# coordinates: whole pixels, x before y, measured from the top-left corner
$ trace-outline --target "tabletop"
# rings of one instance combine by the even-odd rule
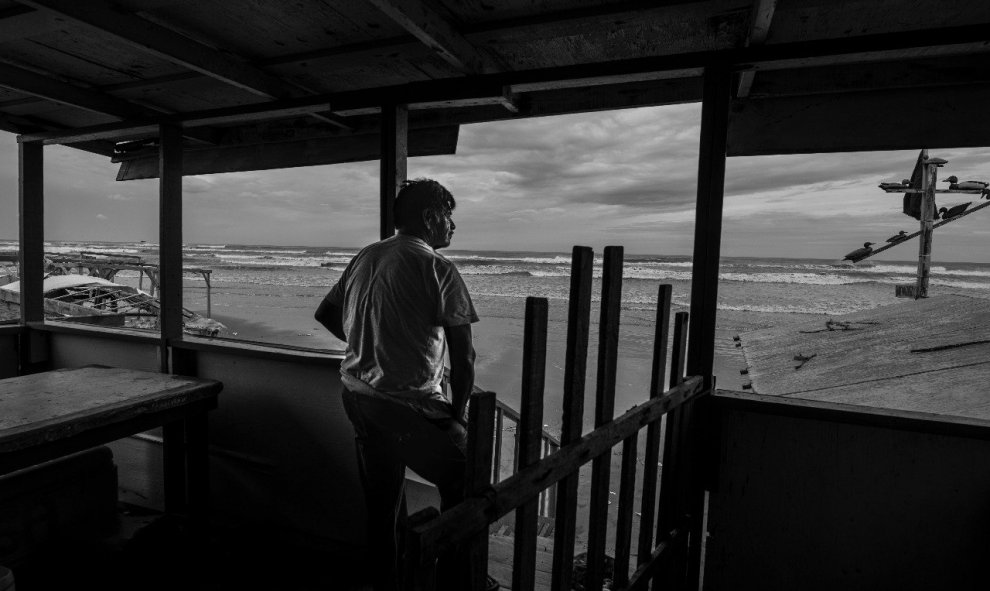
[[[71,437],[82,432],[201,402],[214,402],[223,385],[217,381],[191,377],[119,368],[89,366],[80,368],[61,369],[0,380],[0,452],[10,452]]]

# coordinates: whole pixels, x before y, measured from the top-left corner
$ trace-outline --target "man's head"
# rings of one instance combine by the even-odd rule
[[[430,179],[417,179],[404,181],[394,203],[394,219],[396,228],[403,233],[418,236],[435,249],[449,246],[455,225],[450,217],[457,204],[450,192],[438,182]]]

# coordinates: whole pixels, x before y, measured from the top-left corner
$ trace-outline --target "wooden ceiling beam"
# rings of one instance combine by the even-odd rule
[[[478,96],[502,97],[506,86],[516,90],[534,84],[545,90],[572,87],[575,80],[581,80],[584,86],[591,85],[595,78],[612,81],[633,81],[639,78],[663,78],[663,72],[691,73],[713,62],[725,62],[738,70],[753,69],[778,69],[849,63],[881,59],[902,59],[944,51],[951,53],[987,53],[990,48],[990,28],[980,24],[937,29],[829,40],[777,44],[727,50],[699,52],[521,71],[419,82],[409,84],[288,99],[228,109],[192,112],[156,118],[174,122],[230,115],[229,121],[273,118],[278,111],[330,106],[334,112],[346,113],[373,112],[386,98],[413,106],[418,103],[464,99],[477,100]],[[148,121],[138,121],[101,128],[102,138],[127,135],[129,128],[142,125]],[[68,134],[52,134],[36,138],[52,143],[61,143],[77,135],[91,132],[95,128],[83,128]]]
[[[118,118],[124,120],[147,119],[161,117],[167,114],[98,91],[85,88],[61,81],[50,75],[34,72],[8,64],[0,63],[0,86],[22,93],[60,104]],[[186,137],[202,143],[211,144],[215,143],[215,132],[204,129],[187,132]],[[57,127],[56,131],[38,132],[59,134],[68,132],[67,128]],[[86,138],[87,140],[112,139],[111,138]]]
[[[65,128],[56,124],[33,117],[13,116],[0,113],[0,130],[20,135],[45,130],[57,130]],[[72,147],[97,154],[102,156],[113,157],[115,153],[114,143],[103,140],[74,144]]]
[[[916,150],[919,145],[934,148],[984,147],[990,134],[990,119],[972,116],[983,112],[990,101],[990,85],[973,84],[962,93],[953,87],[920,88],[759,99],[753,98],[733,103],[728,135],[727,154],[731,156],[882,150]]]
[[[0,86],[49,101],[97,113],[109,115],[123,119],[143,118],[158,115],[153,110],[101,92],[62,82],[51,76],[34,72],[5,63],[0,63]]]
[[[503,69],[492,59],[473,45],[447,20],[439,15],[419,0],[367,0],[416,38],[436,53],[439,57],[467,75],[499,72]]]
[[[306,140],[262,144],[186,149],[182,174],[188,175],[206,174],[318,165],[379,159],[382,152],[378,132],[351,136],[314,138]],[[421,156],[451,154],[455,153],[459,129],[455,126],[414,130],[409,133],[408,156]],[[157,177],[159,170],[158,158],[152,155],[123,161],[118,172],[117,180],[131,180]]]
[[[751,17],[750,30],[747,40],[747,46],[758,46],[763,45],[768,35],[777,0],[755,0]],[[755,75],[754,71],[750,70],[740,73],[736,93],[737,98],[744,98],[749,95]]]
[[[283,81],[244,62],[228,57],[219,51],[145,19],[115,9],[113,4],[104,0],[89,0],[82,2],[75,0],[16,0],[22,4],[53,13],[109,34],[137,48],[257,95],[269,98],[281,98],[291,96],[289,89]]]

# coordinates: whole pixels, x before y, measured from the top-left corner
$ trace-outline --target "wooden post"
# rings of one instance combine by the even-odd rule
[[[623,441],[617,516],[615,545],[616,543],[613,580],[616,586],[625,586],[628,582],[631,551],[631,538],[634,501],[634,493],[636,485],[636,472],[638,432]]]
[[[421,535],[415,529],[439,517],[439,512],[436,507],[429,506],[408,517],[408,531],[406,539],[406,548],[405,571],[403,575],[405,582],[404,588],[414,591],[435,591],[436,585],[436,556],[423,556]]]
[[[930,272],[933,231],[934,197],[937,175],[937,166],[930,163],[926,153],[922,163],[921,187],[922,193],[919,244],[919,255],[917,275],[917,283],[915,294],[915,299],[927,298]]]
[[[31,323],[44,321],[44,295],[43,291],[44,263],[44,187],[43,144],[39,142],[24,142],[19,144],[19,226],[20,324],[24,327]],[[44,342],[42,334],[26,328],[20,335],[19,354],[20,373],[33,373],[48,357],[43,349]]]
[[[169,358],[169,341],[181,339],[183,322],[182,311],[182,148],[182,132],[180,126],[164,124],[159,126],[160,194],[159,276],[161,351],[161,372],[168,373],[172,370]]]
[[[714,386],[713,369],[724,186],[728,121],[733,74],[728,64],[719,62],[706,65],[704,72],[694,249],[692,263],[692,283],[687,365],[687,374],[702,376],[705,389],[710,392]],[[694,586],[700,578],[702,524],[705,494],[703,476],[712,477],[717,444],[708,433],[715,418],[703,401],[693,403],[697,419],[691,422],[694,431],[688,435],[694,441],[685,448],[692,451],[693,457],[684,459],[689,463],[692,474],[690,510],[688,570],[689,584]]]
[[[482,495],[491,486],[493,441],[496,403],[495,393],[486,391],[472,394],[469,407],[467,454],[468,459],[465,472],[465,498]],[[469,548],[468,552],[472,577],[472,589],[484,589],[486,585],[488,558],[488,538],[487,531],[482,531],[468,542]]]
[[[711,388],[711,373],[714,356],[715,321],[717,312],[717,299],[721,228],[725,169],[727,128],[732,76],[731,70],[726,65],[716,64],[705,67],[702,113],[694,245],[692,262],[691,315],[687,372],[691,375],[702,375],[706,388]]]
[[[595,429],[603,426],[614,418],[614,402],[621,299],[623,248],[618,246],[605,247],[603,262],[602,295],[599,329],[599,343],[596,394]],[[585,589],[601,589],[603,584],[609,485],[611,466],[611,453],[596,457],[592,462],[591,490],[589,504],[589,527]]]
[[[385,239],[392,236],[395,231],[393,209],[395,197],[407,174],[408,134],[408,110],[406,105],[385,104],[381,110],[381,130],[380,134],[381,144],[380,167],[380,238]]]
[[[548,302],[545,298],[527,297],[526,304],[524,339],[522,396],[519,421],[517,431],[519,435],[519,464],[522,469],[540,460],[542,435],[548,313]],[[519,506],[516,510],[512,588],[517,591],[532,591],[535,587],[537,520],[539,496]]]
[[[657,474],[658,469],[661,426],[659,421],[648,424],[644,456],[643,487],[637,564],[642,565],[652,556],[653,546],[652,525],[656,512]],[[659,285],[658,292],[650,393],[650,399],[658,398],[663,394],[666,378],[666,362],[668,347],[670,319],[670,306],[672,298],[672,285]]]
[[[667,414],[665,418],[666,426],[665,430],[659,506],[657,517],[657,530],[656,537],[658,541],[666,538],[672,530],[684,527],[682,521],[686,511],[684,493],[686,453],[685,454],[684,412],[685,406],[694,402],[682,404]],[[687,313],[679,312],[675,315],[674,328],[674,339],[669,382],[671,389],[683,383],[686,362],[688,323],[689,318]],[[677,540],[674,552],[673,565],[663,579],[663,588],[682,588],[687,570],[682,549],[685,540]]]
[[[565,446],[581,438],[583,425],[584,400],[590,325],[591,294],[593,274],[593,252],[591,248],[576,245],[572,251],[572,255],[564,378],[563,405],[560,444]],[[578,471],[560,480],[557,486],[557,504],[559,508],[555,514],[554,546],[551,589],[555,591],[571,591],[572,583],[578,483]]]
[[[493,473],[492,478],[492,483],[498,483],[501,479],[501,450],[503,442],[504,414],[501,408],[496,407],[496,418],[494,438],[494,448],[492,464]]]

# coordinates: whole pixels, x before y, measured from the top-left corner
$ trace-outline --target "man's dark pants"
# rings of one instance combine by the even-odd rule
[[[466,461],[466,430],[458,421],[428,419],[404,404],[343,390],[343,401],[345,410],[355,430],[357,457],[366,502],[368,547],[375,591],[394,591],[402,587],[401,549],[398,542],[397,520],[404,513],[403,492],[406,465],[438,487],[441,499],[441,513],[463,500],[464,476]],[[469,590],[469,566],[466,558],[452,553],[440,557],[437,564],[437,587],[442,590]]]

